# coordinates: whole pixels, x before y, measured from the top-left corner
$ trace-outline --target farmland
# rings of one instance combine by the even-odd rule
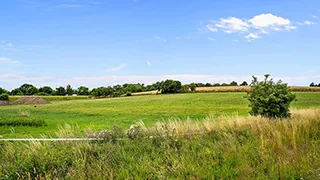
[[[228,116],[232,115],[247,116],[249,110],[247,100],[243,97],[246,93],[190,93],[186,94],[165,95],[139,96],[89,100],[52,101],[52,104],[33,106],[35,105],[4,106],[0,108],[0,122],[25,122],[26,126],[0,126],[0,135],[6,138],[13,137],[35,137],[48,136],[55,137],[59,127],[63,127],[67,124],[71,126],[79,128],[79,137],[89,130],[93,130],[97,131],[105,129],[110,129],[114,125],[127,129],[133,124],[141,120],[148,126],[152,126],[159,121],[165,121],[178,118],[182,120],[189,118],[195,121],[210,116],[217,117],[223,115]],[[297,93],[297,101],[294,102],[292,108],[295,109],[316,108],[320,108],[320,93],[316,92],[305,92],[301,93]],[[31,126],[34,122],[41,126]]]

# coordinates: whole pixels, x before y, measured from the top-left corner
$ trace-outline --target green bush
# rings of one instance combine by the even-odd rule
[[[259,82],[257,78],[253,76],[253,80],[251,84],[251,91],[249,91],[246,97],[249,100],[251,109],[250,114],[256,116],[260,115],[267,118],[271,119],[280,118],[286,118],[290,117],[290,109],[289,111],[290,104],[296,97],[291,91],[286,84],[282,83],[281,80],[276,83],[272,80],[274,79],[268,80],[270,75],[265,75],[265,81]]]
[[[182,85],[180,81],[171,80],[168,80],[164,81],[161,85],[161,93],[166,94],[172,93],[176,93],[181,89]]]
[[[5,93],[4,93],[0,95],[0,100],[7,101],[9,100],[9,95]]]
[[[194,83],[192,83],[189,85],[192,92],[194,92],[196,89],[196,84]]]

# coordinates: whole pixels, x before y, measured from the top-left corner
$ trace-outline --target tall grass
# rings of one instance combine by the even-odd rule
[[[255,117],[209,117],[199,122],[174,120],[157,123],[153,128],[147,128],[140,122],[126,131],[115,128],[109,131],[99,132],[100,136],[105,137],[106,141],[88,142],[32,142],[28,143],[0,142],[0,178],[5,179],[97,179],[301,179],[320,179],[320,110],[293,110],[292,119],[271,121],[263,118]],[[68,127],[58,133],[62,136],[73,136],[71,127]],[[94,132],[89,132],[90,136],[96,136]]]

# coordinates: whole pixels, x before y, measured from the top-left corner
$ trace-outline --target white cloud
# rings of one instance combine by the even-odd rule
[[[308,25],[314,25],[315,23],[311,21],[307,20],[303,22],[305,23],[303,24]]]
[[[208,40],[212,41],[216,41],[216,39],[212,38],[209,37]]]
[[[251,33],[248,35],[244,37],[249,40],[249,41],[261,38],[256,34]]]
[[[273,15],[274,14],[269,13],[267,14],[261,14],[253,17],[253,18],[249,20],[249,23],[251,23],[251,26],[258,29],[264,29],[272,27],[281,28],[292,25],[291,24],[291,21],[282,17]]]
[[[147,65],[150,66],[151,66],[151,62],[150,61],[146,61]]]
[[[83,85],[87,86],[91,88],[101,86],[129,83],[138,83],[151,84],[157,81],[161,81],[167,79],[172,79],[179,80],[183,83],[199,82],[220,83],[225,82],[229,82],[234,81],[241,82],[245,81],[250,82],[252,78],[251,76],[243,75],[213,75],[191,74],[175,74],[171,75],[147,76],[109,76],[87,77],[82,77],[62,78],[50,76],[27,76],[19,74],[0,74],[0,82],[4,88],[8,89],[12,89],[18,87],[24,83],[30,83],[38,87],[48,85],[53,87],[57,87],[63,85],[70,84],[75,87]],[[281,77],[272,77],[276,80],[281,79],[290,85],[309,85],[310,82],[320,80],[320,76],[299,76],[287,77],[283,76]],[[263,79],[263,76],[256,76],[261,80]]]
[[[5,57],[0,57],[0,65],[1,63],[12,64],[17,65],[21,65],[21,62],[16,60],[13,60],[9,58]]]
[[[14,49],[14,45],[10,42],[2,40],[0,40],[0,50],[5,50],[5,51],[9,50],[13,50]]]
[[[316,18],[315,19],[319,17],[315,15],[312,15],[312,18]]]
[[[210,25],[206,25],[207,29],[212,32],[217,32],[218,30],[218,29],[214,27],[215,26],[208,24]]]
[[[239,32],[247,31],[249,26],[248,23],[243,20],[240,19],[235,17],[231,17],[227,18],[221,18],[216,24],[215,22],[215,27],[220,29],[221,30],[226,33],[230,33]]]
[[[119,65],[119,66],[108,69],[107,68],[107,72],[111,73],[112,72],[116,72],[121,70],[128,65],[123,63]]]
[[[260,14],[255,16],[250,19],[241,19],[236,17],[222,18],[218,21],[210,21],[210,24],[206,25],[207,29],[212,32],[222,31],[222,32],[230,34],[233,33],[240,33],[247,32],[250,34],[245,38],[255,39],[259,38],[258,34],[268,34],[272,32],[285,31],[290,31],[296,29],[297,27],[292,24],[290,20],[279,16],[274,15],[270,13],[266,13],[268,14]]]
[[[154,36],[155,41],[156,40],[159,40],[165,42],[168,40],[162,38],[159,36]]]

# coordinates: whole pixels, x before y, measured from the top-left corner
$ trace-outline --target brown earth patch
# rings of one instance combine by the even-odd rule
[[[12,103],[12,105],[20,105],[35,104],[50,104],[50,102],[40,97],[32,97],[34,96],[29,97],[25,96],[27,97],[22,97]]]
[[[10,105],[9,101],[0,101],[0,106],[5,106]]]

